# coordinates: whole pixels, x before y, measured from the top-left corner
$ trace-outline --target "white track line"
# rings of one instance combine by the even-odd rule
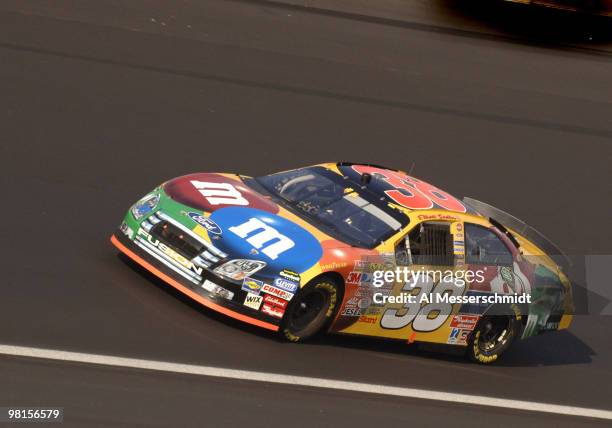
[[[94,354],[73,352],[8,345],[0,345],[0,355],[27,357],[128,368],[151,370],[166,372],[206,376],[290,385],[296,385],[309,387],[341,390],[412,398],[509,409],[612,420],[612,411],[580,407],[490,397],[428,390],[423,389],[399,387],[298,376],[195,365]]]

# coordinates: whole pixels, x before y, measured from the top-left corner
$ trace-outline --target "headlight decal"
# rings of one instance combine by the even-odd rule
[[[140,220],[140,219],[154,211],[158,204],[160,199],[160,196],[158,192],[154,192],[147,195],[137,202],[130,210],[132,215],[136,220]]]

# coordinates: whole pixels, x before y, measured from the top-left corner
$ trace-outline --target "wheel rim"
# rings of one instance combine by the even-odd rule
[[[314,289],[300,297],[298,301],[295,302],[295,309],[291,312],[290,322],[291,330],[295,331],[299,331],[307,327],[317,318],[322,315],[324,316],[328,308],[330,300],[329,292],[319,289]]]
[[[510,323],[509,319],[502,317],[494,317],[486,319],[480,330],[480,334],[478,340],[478,346],[481,352],[488,355],[496,353],[500,349],[507,343],[511,336]]]

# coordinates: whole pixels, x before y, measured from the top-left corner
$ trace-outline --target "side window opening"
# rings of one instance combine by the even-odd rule
[[[488,228],[473,224],[465,223],[466,261],[469,264],[492,265],[500,265],[511,266],[513,261],[512,253],[496,234]]]
[[[447,223],[440,223],[431,222],[420,224],[408,234],[407,238],[402,241],[396,249],[396,260],[398,265],[406,265],[415,264],[419,265],[450,266],[454,265],[454,260],[452,236],[450,232],[450,225]]]

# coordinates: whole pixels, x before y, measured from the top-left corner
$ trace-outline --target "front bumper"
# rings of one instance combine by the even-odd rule
[[[205,270],[202,276],[204,280],[208,280],[228,290],[234,294],[231,300],[209,292],[200,285],[188,280],[171,269],[165,264],[153,257],[127,237],[121,230],[117,230],[111,237],[112,244],[120,251],[132,260],[156,276],[182,293],[210,309],[246,323],[270,330],[279,331],[280,320],[243,305],[247,292],[242,290],[240,286],[223,279],[209,271]]]

